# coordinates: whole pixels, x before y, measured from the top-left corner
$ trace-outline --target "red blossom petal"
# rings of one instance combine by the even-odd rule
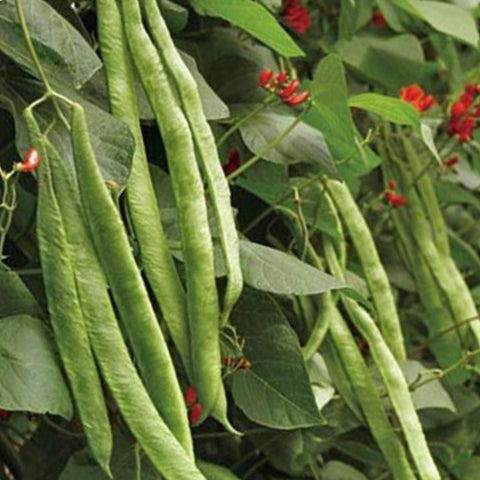
[[[200,418],[202,414],[202,408],[200,403],[196,403],[190,410],[189,415],[190,425],[195,426]]]
[[[292,96],[287,99],[286,102],[289,106],[296,106],[304,102],[308,99],[309,95],[310,94],[306,91],[305,91],[298,94]]]
[[[402,195],[394,192],[387,191],[384,195],[384,200],[395,208],[398,208],[408,203],[407,199]]]
[[[240,165],[240,155],[239,150],[235,148],[230,150],[229,154],[228,163],[224,165],[223,169],[224,169],[225,174],[228,175],[232,173],[238,169]]]
[[[12,416],[12,412],[2,409],[0,409],[0,420],[8,421],[11,416]]]
[[[283,89],[278,93],[278,95],[281,99],[286,100],[295,93],[295,92],[300,84],[299,80],[295,78]]]
[[[380,10],[375,10],[373,14],[371,22],[373,26],[378,28],[386,26],[387,24],[386,20],[383,14]]]
[[[391,179],[388,182],[388,188],[393,191],[395,191],[397,188],[397,184],[395,180]]]
[[[197,394],[196,390],[192,387],[188,387],[187,391],[184,398],[187,406],[190,406],[196,403],[197,401]]]
[[[283,0],[283,15],[286,22],[289,25],[300,34],[304,34],[306,30],[310,27],[311,23],[311,19],[308,10],[304,7],[299,4],[299,0]]]
[[[448,168],[450,168],[457,164],[460,160],[460,158],[458,155],[454,154],[455,155],[452,155],[447,159],[443,161],[443,165]]]
[[[40,154],[34,147],[28,149],[21,163],[17,163],[15,167],[17,171],[26,172],[32,172],[38,167],[42,160]]]

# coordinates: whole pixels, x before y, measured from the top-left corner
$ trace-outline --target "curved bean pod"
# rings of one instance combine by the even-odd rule
[[[191,451],[191,435],[185,405],[172,360],[139,271],[132,254],[127,236],[119,214],[100,173],[90,141],[84,110],[79,104],[73,104],[72,109],[71,124],[72,142],[79,189],[82,204],[96,251],[101,263],[124,325],[131,342],[145,386],[160,414],[187,452]]]
[[[441,480],[440,474],[431,455],[422,427],[414,406],[407,382],[393,354],[369,313],[353,300],[341,294],[342,302],[354,324],[368,342],[372,356],[384,383],[391,402],[400,424],[412,457],[422,480]],[[334,248],[329,240],[325,239],[325,251],[329,267],[334,275],[340,279],[344,279],[343,272],[338,262]]]
[[[360,260],[362,267],[375,307],[381,329],[390,348],[398,360],[404,360],[406,356],[403,337],[399,319],[389,281],[384,268],[380,260],[373,238],[368,226],[346,184],[335,179],[326,179],[327,188],[349,232]]]
[[[109,420],[100,380],[91,349],[76,289],[74,273],[69,252],[65,228],[56,196],[52,184],[52,174],[49,162],[49,158],[40,130],[31,110],[27,108],[24,113],[32,143],[40,153],[43,160],[38,169],[37,235],[39,246],[42,270],[48,302],[48,310],[56,341],[92,455],[104,470],[111,476],[109,464],[113,443]]]
[[[243,283],[240,265],[238,237],[230,201],[230,191],[219,158],[214,136],[205,117],[200,97],[196,83],[192,75],[184,63],[173,42],[156,0],[144,0],[143,3],[152,36],[165,65],[169,71],[192,132],[194,142],[199,154],[202,170],[207,182],[209,195],[211,199],[227,272],[228,282],[223,302],[222,323],[226,323],[231,311],[241,294]]]
[[[56,192],[65,226],[72,260],[75,270],[76,283],[82,309],[92,347],[103,377],[110,390],[122,416],[142,448],[160,473],[167,479],[177,480],[204,479],[193,463],[191,451],[186,453],[157,411],[144,386],[130,357],[115,316],[108,293],[108,288],[99,262],[89,236],[80,203],[78,192],[64,163],[52,146],[47,144],[51,159],[54,188]]]
[[[190,371],[188,321],[185,292],[169,250],[164,230],[161,223],[161,217],[148,168],[148,164],[140,124],[132,67],[123,30],[123,26],[119,10],[115,0],[96,0],[100,46],[106,73],[110,104],[113,115],[119,117],[129,125],[135,140],[135,148],[130,176],[126,190],[128,205],[143,264],[148,281],[158,302],[172,338],[187,371]]]
[[[173,189],[178,210],[183,253],[185,261],[187,288],[187,299],[191,345],[190,350],[192,382],[196,388],[202,408],[202,421],[216,405],[219,396],[223,391],[223,384],[221,376],[221,360],[219,336],[219,306],[215,280],[213,249],[202,180],[196,161],[193,142],[185,115],[176,100],[176,94],[173,90],[164,67],[156,49],[143,25],[138,0],[122,0],[123,20],[129,48],[158,123],[166,149]]]

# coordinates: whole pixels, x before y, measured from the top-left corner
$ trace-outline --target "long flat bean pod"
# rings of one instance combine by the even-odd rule
[[[227,287],[223,303],[222,322],[226,323],[231,310],[241,294],[243,281],[240,266],[238,237],[230,201],[230,191],[219,158],[214,136],[207,122],[203,109],[197,85],[191,73],[184,63],[173,42],[156,0],[143,0],[147,20],[149,24],[152,37],[156,45],[173,82],[190,126],[201,164],[208,186],[208,191],[212,204],[228,277]]]
[[[38,169],[38,182],[37,233],[43,277],[46,290],[50,319],[59,351],[92,455],[104,470],[110,475],[109,463],[112,450],[112,437],[107,410],[104,400],[101,384],[90,345],[76,289],[74,271],[71,261],[65,229],[57,199],[53,188],[48,154],[45,148],[41,133],[31,110],[27,108],[24,113],[32,143],[42,156],[43,160]]]
[[[213,246],[209,227],[206,202],[202,180],[196,161],[194,147],[188,124],[167,76],[167,72],[156,49],[143,25],[138,0],[122,0],[123,19],[129,48],[156,118],[165,145],[170,173],[179,216],[179,222],[186,273],[188,314],[191,344],[190,350],[192,380],[197,391],[202,408],[202,419],[213,409],[223,391],[219,334],[219,304],[215,281]]]
[[[421,424],[416,412],[407,382],[393,354],[369,313],[365,310],[352,299],[342,295],[342,302],[354,324],[368,342],[372,356],[382,379],[400,424],[411,454],[422,480],[440,480],[440,475],[429,449]],[[343,272],[337,260],[334,248],[330,241],[325,240],[325,249],[328,265],[334,275],[340,279],[344,279]]]
[[[404,193],[409,202],[405,208],[408,213],[412,235],[418,247],[421,251],[430,269],[446,299],[452,312],[455,322],[470,320],[469,324],[476,341],[480,346],[480,324],[476,307],[467,285],[450,257],[442,257],[431,238],[429,226],[425,218],[419,197],[414,189],[410,189]],[[404,166],[397,164],[404,184],[408,184],[410,178]]]
[[[330,294],[324,294],[330,296],[330,302],[329,311],[330,315],[329,330],[333,341],[344,362],[354,390],[364,414],[366,421],[396,480],[414,480],[415,476],[410,465],[404,446],[395,432],[389,420],[380,396],[369,371],[342,315],[334,304]]]
[[[186,452],[158,413],[145,388],[130,357],[128,350],[124,341],[109,297],[107,284],[90,238],[82,211],[78,192],[71,177],[58,153],[49,145],[54,187],[64,221],[72,260],[75,268],[76,284],[91,344],[103,377],[117,405],[122,416],[141,447],[164,478],[177,480],[204,479],[194,464],[192,451]]]
[[[185,405],[172,360],[142,279],[130,248],[129,242],[119,214],[100,173],[90,141],[84,110],[80,105],[74,104],[72,108],[71,127],[75,165],[82,204],[95,247],[128,335],[147,389],[155,405],[169,427],[187,451],[191,451],[191,437]]]
[[[365,278],[372,296],[381,329],[390,348],[398,360],[404,360],[406,356],[403,337],[400,322],[389,282],[384,268],[381,262],[371,233],[368,226],[346,184],[336,180],[326,180],[327,188],[341,216],[347,227],[361,263]]]
[[[169,251],[165,234],[161,222],[161,213],[158,207],[149,171],[140,124],[133,73],[119,9],[115,0],[97,0],[97,14],[100,45],[106,73],[110,104],[112,113],[122,119],[129,125],[135,140],[135,148],[131,171],[126,191],[129,210],[139,247],[142,262],[148,281],[159,304],[170,333],[187,371],[191,370],[190,365],[188,321],[185,291],[179,277],[172,257]]]

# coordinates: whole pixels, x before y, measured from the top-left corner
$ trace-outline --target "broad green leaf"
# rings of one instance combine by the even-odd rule
[[[124,122],[116,118],[87,100],[80,94],[64,86],[65,90],[59,90],[72,100],[81,102],[86,111],[91,141],[101,170],[105,180],[113,183],[122,188],[126,185],[130,171],[134,145],[134,141],[129,128]],[[10,83],[0,80],[0,104],[8,110],[14,117],[16,130],[16,144],[18,152],[23,153],[31,146],[26,125],[22,115],[24,108],[34,100],[40,97],[42,93],[42,86],[23,77],[9,77]],[[61,122],[57,120],[49,132],[49,137],[72,171],[74,166],[70,133]],[[57,117],[51,105],[43,104],[35,109],[35,114],[41,128],[46,130]]]
[[[322,417],[317,408],[304,362],[298,339],[276,302],[269,295],[249,289],[245,291],[233,312],[231,320],[241,338],[245,340],[244,353],[251,363],[249,370],[237,371],[233,376],[232,391],[235,402],[249,419],[262,425],[277,429],[293,429],[323,424]]]
[[[460,61],[460,57],[453,39],[444,35],[436,33],[430,33],[429,39],[436,53],[444,63],[446,67],[442,72],[442,74],[447,75],[449,86],[449,92],[453,95],[458,94],[463,91],[465,83],[462,67]]]
[[[350,107],[354,107],[369,111],[376,114],[386,121],[401,125],[411,125],[418,133],[420,130],[420,117],[418,111],[408,103],[397,98],[387,96],[374,93],[364,93],[349,98],[348,102]]]
[[[340,4],[341,6],[339,20],[339,39],[346,40],[350,40],[354,34],[356,30],[358,14],[358,6],[350,0],[341,0]]]
[[[55,351],[48,331],[41,321],[27,315],[17,315],[0,319],[0,406],[6,410],[17,411],[27,411],[41,414],[48,413],[61,416],[67,419],[71,418],[73,414],[73,408],[67,386],[58,364]]]
[[[366,173],[378,163],[374,157],[369,156],[368,150],[360,147],[356,138],[356,131],[348,104],[348,95],[344,68],[340,56],[331,54],[321,61],[314,74],[314,78],[310,88],[312,98],[315,108],[308,113],[305,119],[307,123],[317,129],[322,133],[337,164],[340,173],[343,178],[349,179]]]
[[[339,461],[331,460],[326,464],[322,470],[322,480],[368,480],[366,476],[362,473],[353,467],[345,463]]]
[[[466,10],[458,6],[443,2],[414,0],[391,0],[391,2],[408,12],[427,22],[433,28],[442,33],[453,37],[475,47],[478,47],[479,36],[474,17]]]
[[[101,68],[101,62],[92,48],[81,34],[64,18],[52,7],[42,0],[21,0],[29,30],[43,67],[50,78],[62,78],[65,82],[69,81],[74,88],[80,88],[95,72]],[[0,4],[0,49],[14,61],[34,75],[38,75],[28,52],[19,23],[14,0],[2,0]]]
[[[311,295],[345,287],[345,284],[331,276],[301,261],[295,257],[275,249],[252,242],[240,240],[240,254],[242,271],[245,283],[259,290],[286,295]]]
[[[197,465],[199,469],[203,474],[206,478],[206,480],[241,480],[237,476],[233,474],[230,470],[222,466],[202,460],[197,460]]]
[[[28,315],[36,317],[41,315],[41,311],[39,306],[33,295],[20,278],[14,271],[10,270],[4,265],[0,263],[0,318],[22,314]]]
[[[333,398],[335,391],[331,380],[328,371],[325,361],[320,353],[316,353],[307,363],[308,372],[318,409],[321,410]]]
[[[289,57],[293,57],[304,56],[304,53],[287,33],[279,24],[273,15],[263,6],[251,0],[193,0],[194,5],[202,8],[208,15],[220,17],[243,29],[282,55]]]
[[[430,380],[425,384],[413,389],[412,397],[416,410],[435,408],[446,409],[455,413],[456,409],[449,395],[438,379],[433,379],[436,377],[424,367],[419,361],[407,360],[400,365],[408,383],[414,385],[416,381],[421,383],[427,380]]]
[[[475,208],[480,214],[480,199],[472,192],[463,188],[457,184],[447,181],[437,181],[435,184],[435,191],[437,196],[442,204],[449,204],[460,203],[467,204]]]
[[[267,110],[257,114],[240,127],[241,136],[249,150],[267,160],[277,163],[287,164],[302,163],[307,163],[323,168],[331,174],[335,175],[337,170],[333,162],[327,145],[321,133],[305,123],[301,122],[279,143],[273,148],[266,150],[270,144],[287,130],[296,120],[296,116],[276,113]]]
[[[476,455],[470,458],[467,463],[462,473],[461,480],[477,480],[480,469],[480,456]]]
[[[423,122],[421,122],[420,129],[422,141],[423,141],[425,145],[439,163],[441,163],[441,159],[437,150],[436,146],[434,142],[432,130],[431,130],[430,126]]]
[[[371,35],[357,35],[350,41],[342,41],[335,44],[335,49],[348,66],[367,80],[375,84],[397,92],[403,86],[420,82],[424,74],[425,64],[422,46],[416,36],[409,34],[397,35],[391,38],[382,38]]]

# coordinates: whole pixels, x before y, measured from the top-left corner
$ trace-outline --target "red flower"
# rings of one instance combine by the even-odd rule
[[[195,426],[200,418],[202,414],[202,408],[200,403],[196,403],[190,410],[189,415],[190,425]]]
[[[197,402],[197,394],[196,390],[192,387],[189,387],[186,392],[184,397],[187,407],[190,407]]]
[[[278,95],[282,100],[286,100],[294,94],[298,88],[299,84],[299,80],[295,78],[289,83],[286,87],[279,91]]]
[[[388,181],[388,188],[393,191],[396,191],[397,187],[397,184],[395,180],[391,179],[389,180]]]
[[[292,96],[287,99],[286,102],[289,106],[296,106],[304,102],[308,99],[309,95],[309,93],[305,91],[298,94]]]
[[[398,208],[408,203],[407,199],[402,195],[400,194],[394,193],[396,192],[386,191],[384,195],[384,200],[391,204],[394,208]]]
[[[268,88],[270,82],[273,77],[273,71],[271,70],[265,70],[260,73],[259,78],[259,82],[262,88]]]
[[[379,11],[378,9],[374,11],[371,22],[373,26],[379,28],[381,27],[385,27],[387,24],[386,20],[383,14],[380,10]]]
[[[470,84],[465,86],[464,90],[458,99],[451,105],[450,110],[451,115],[447,127],[447,133],[449,136],[458,135],[458,138],[461,143],[465,143],[471,140],[474,130],[476,127],[476,118],[480,117],[480,102],[475,106],[474,104],[477,97],[480,92],[480,86],[478,85]]]
[[[27,150],[22,162],[15,165],[15,170],[23,172],[31,172],[37,168],[42,161],[41,157],[39,153],[35,148],[32,147]]]
[[[232,173],[237,170],[240,165],[240,154],[238,150],[239,149],[234,148],[230,150],[227,164],[225,164],[223,168],[226,175],[228,175]]]
[[[452,168],[455,165],[460,161],[460,157],[458,155],[454,154],[455,155],[452,155],[447,159],[443,161],[443,165],[448,168]]]
[[[426,111],[432,106],[435,101],[433,95],[427,95],[421,86],[417,84],[413,84],[406,87],[402,87],[400,91],[400,99],[410,104],[414,107],[420,112]]]
[[[284,85],[288,78],[288,72],[286,71],[282,71],[284,72],[280,72],[276,77],[276,83],[282,86]]]
[[[12,412],[6,410],[0,409],[0,420],[8,421],[11,416],[12,414]]]
[[[282,4],[283,8],[283,15],[286,22],[289,25],[300,34],[304,34],[306,30],[310,27],[311,23],[311,19],[308,10],[304,7],[300,5],[300,0],[283,0]]]

